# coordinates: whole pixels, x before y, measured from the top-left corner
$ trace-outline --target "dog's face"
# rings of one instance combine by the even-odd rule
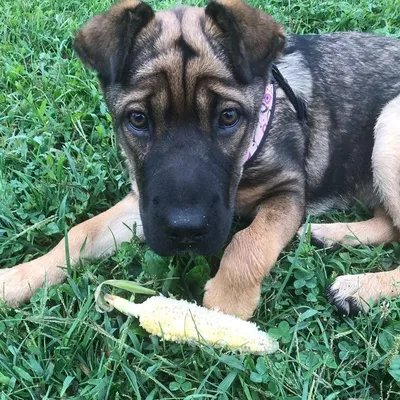
[[[258,115],[270,65],[285,45],[283,30],[271,17],[236,0],[212,2],[205,8],[180,8],[155,14],[147,4],[132,0],[117,4],[106,13],[90,20],[76,35],[75,48],[84,62],[97,70],[107,104],[113,117],[114,128],[140,196],[140,210],[146,241],[159,254],[166,255],[189,251],[207,254],[217,251],[225,242],[231,225],[236,191],[242,172],[242,159],[249,145],[258,120]]]

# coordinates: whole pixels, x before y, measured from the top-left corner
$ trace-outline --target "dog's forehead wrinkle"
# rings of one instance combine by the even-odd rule
[[[132,90],[132,87],[122,87],[122,85],[118,83],[113,84],[108,86],[105,95],[105,99],[107,104],[110,108],[113,113],[120,115],[125,109],[129,104],[140,103],[144,102],[151,94],[151,90],[147,88]]]
[[[256,89],[258,89],[254,86],[237,85],[233,85],[225,80],[224,77],[214,77],[208,81],[208,90],[212,91],[223,99],[234,101],[242,105],[244,109],[253,109],[255,105],[250,101],[255,97]],[[262,94],[260,94],[259,99],[256,99],[257,105],[261,105],[262,99]]]
[[[181,24],[176,14],[171,10],[166,11],[161,11],[156,14],[157,19],[161,25],[161,34],[154,44],[155,48],[159,51],[163,51],[165,48],[169,48],[174,47],[176,42],[181,35]]]
[[[253,85],[242,85],[237,82],[229,65],[229,61],[224,53],[223,45],[214,26],[205,16],[203,9],[190,7],[158,12],[154,22],[144,30],[138,46],[133,51],[139,52],[132,60],[132,66],[129,78],[117,97],[113,95],[113,106],[121,116],[129,103],[142,102],[151,97],[151,109],[160,126],[166,126],[175,121],[180,122],[194,117],[206,136],[210,130],[209,119],[213,96],[218,99],[218,103],[225,104],[230,101],[238,103],[249,115],[258,112],[262,95],[257,99],[258,88],[261,82],[257,82]],[[235,152],[238,143],[236,139],[225,148],[227,153]],[[151,49],[144,44],[151,39]],[[165,130],[158,134],[165,135]]]
[[[133,64],[128,86],[135,92],[137,87],[152,86],[155,93],[161,85],[167,84],[169,89],[169,97],[168,101],[182,116],[198,107],[198,93],[201,81],[209,77],[222,82],[213,83],[221,97],[230,99],[239,103],[243,97],[240,92],[234,89],[237,84],[231,70],[226,64],[227,60],[222,47],[218,42],[217,34],[211,22],[207,20],[203,9],[195,7],[182,7],[175,9],[158,12],[154,22],[143,33],[140,44],[136,49],[139,53],[133,60]],[[163,73],[166,82],[157,81],[149,82],[149,76]],[[231,82],[232,89],[225,90],[226,86],[223,80]],[[143,45],[151,39],[152,46],[150,51],[148,46]],[[139,97],[136,93],[131,97]]]
[[[186,10],[182,17],[181,24],[182,37],[197,53],[201,54],[208,53],[210,49],[210,46],[207,39],[206,41],[204,35],[201,25],[201,21],[204,16],[204,10],[199,8],[191,8]]]
[[[218,49],[218,55],[212,45],[210,40],[213,36],[207,37],[205,31],[212,29],[205,22],[205,17],[204,10],[199,8],[191,8],[186,10],[182,17],[182,36],[184,41],[196,53],[197,57],[192,57],[187,61],[186,76],[185,76],[189,101],[197,93],[195,93],[198,80],[205,76],[210,76],[222,79],[232,79],[232,73],[226,66],[224,56],[221,49]]]

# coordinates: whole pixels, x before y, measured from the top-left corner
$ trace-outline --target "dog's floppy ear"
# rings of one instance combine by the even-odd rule
[[[222,32],[226,39],[229,55],[238,79],[245,83],[250,83],[255,76],[261,76],[265,75],[270,64],[274,60],[278,58],[284,47],[286,38],[285,33],[281,25],[270,16],[258,9],[252,7],[246,4],[241,0],[217,0],[209,2],[205,10],[206,15],[212,19]]]
[[[140,31],[144,27],[149,23],[154,16],[154,12],[150,6],[138,0],[125,0],[115,5],[103,14],[95,16],[84,25],[76,34],[74,44],[75,50],[83,62],[89,67],[97,71],[100,79],[102,83],[106,84],[118,81],[122,73],[127,55],[133,43],[135,37]]]

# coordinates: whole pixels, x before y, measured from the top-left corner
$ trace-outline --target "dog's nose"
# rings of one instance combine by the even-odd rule
[[[171,240],[177,243],[189,245],[201,241],[208,231],[209,229],[209,224],[206,215],[199,213],[191,213],[187,212],[183,213],[174,213],[169,213],[165,221],[165,229],[166,233]]]

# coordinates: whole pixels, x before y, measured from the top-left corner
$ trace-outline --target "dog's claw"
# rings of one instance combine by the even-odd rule
[[[325,247],[325,243],[320,239],[318,238],[313,234],[311,234],[311,236],[310,240],[311,244],[318,248],[323,248]]]
[[[363,310],[368,311],[368,307],[367,303],[363,302],[360,292],[361,286],[360,276],[354,275],[346,275],[338,277],[331,285],[329,285],[326,290],[326,295],[328,302],[335,306],[342,315],[349,316],[354,316]]]
[[[341,247],[341,245],[339,243],[330,241],[327,242],[317,237],[316,235],[312,234],[310,240],[311,244],[320,249],[324,249],[332,251],[336,251],[340,249]]]
[[[348,315],[350,316],[354,316],[361,312],[363,309],[360,303],[360,300],[355,297],[352,296],[345,299],[349,306],[349,311]]]
[[[337,292],[337,290],[332,289],[332,284],[331,284],[326,288],[325,293],[325,294],[329,302],[332,303],[335,295]]]

